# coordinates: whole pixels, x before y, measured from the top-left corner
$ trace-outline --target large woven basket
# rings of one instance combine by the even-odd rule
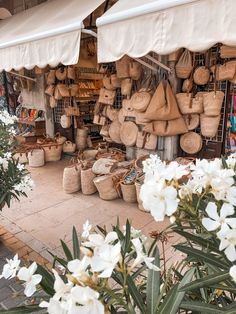
[[[203,100],[204,114],[210,116],[217,116],[220,114],[223,103],[224,97],[224,92],[220,91],[215,91],[217,92],[211,91],[213,92],[204,93],[203,96]]]
[[[81,129],[77,129],[76,138],[76,143],[77,149],[82,150],[84,150],[87,146],[88,129],[86,128],[79,128]]]
[[[63,145],[63,152],[66,153],[74,153],[76,149],[76,144],[70,141],[66,141]]]
[[[93,181],[96,176],[93,172],[91,167],[88,169],[82,169],[81,172],[81,185],[82,193],[86,195],[90,195],[96,193],[97,189]]]
[[[216,136],[220,121],[220,115],[216,116],[208,116],[204,114],[202,114],[201,113],[200,118],[201,134],[206,137],[208,137],[212,138]]]
[[[137,201],[136,188],[134,183],[132,184],[127,184],[121,183],[121,188],[122,196],[124,201],[130,203],[136,203]]]
[[[138,182],[135,182],[136,191],[138,206],[139,210],[143,211],[144,212],[150,212],[147,210],[143,207],[143,203],[140,197],[140,193],[142,184]]]
[[[62,149],[63,145],[62,144],[54,143],[50,143],[46,144],[42,144],[43,150],[44,148],[45,156],[45,160],[46,162],[53,161],[59,161],[61,158]]]
[[[203,99],[202,95],[196,95],[193,99],[190,93],[178,93],[180,94],[176,94],[176,97],[179,108],[182,114],[186,114],[201,113],[203,112]]]
[[[76,165],[69,166],[65,168],[64,167],[63,178],[63,190],[67,193],[69,194],[72,193],[79,191],[81,188],[81,166],[76,164]]]
[[[45,154],[43,149],[41,148],[35,148],[30,151],[28,155],[29,166],[35,168],[44,166],[45,162]]]

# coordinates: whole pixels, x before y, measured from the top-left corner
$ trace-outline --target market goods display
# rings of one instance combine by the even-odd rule
[[[128,184],[121,183],[121,187],[122,197],[125,202],[132,203],[136,203],[137,201],[136,188],[134,183]]]
[[[222,45],[220,48],[220,57],[223,58],[227,58],[225,59],[232,58],[236,58],[236,47],[226,46],[227,45]]]
[[[193,81],[189,79],[185,79],[182,86],[182,92],[184,93],[188,93],[192,90],[193,86]]]
[[[232,61],[225,62],[224,64],[217,64],[216,66],[212,66],[211,69],[215,76],[215,79],[218,81],[232,80],[234,78],[236,71],[236,60],[232,60]]]
[[[78,192],[81,188],[81,165],[76,164],[64,168],[63,177],[63,189],[67,194]]]
[[[145,112],[151,100],[152,95],[147,91],[144,89],[140,89],[139,91],[133,94],[131,98],[130,105],[135,111],[140,112]]]
[[[135,61],[131,61],[129,64],[129,76],[130,76],[132,80],[139,80],[141,78],[142,72],[142,66],[139,62]]]
[[[120,78],[126,78],[130,76],[130,66],[131,58],[125,55],[120,60],[116,61],[116,67],[117,77]]]
[[[213,91],[211,92],[207,92],[203,94],[203,100],[204,114],[208,115],[209,116],[217,116],[220,114],[223,103],[224,97],[224,92],[220,91]]]
[[[101,103],[108,105],[113,105],[115,99],[116,93],[116,91],[105,89],[107,88],[101,88],[100,91],[98,102]]]
[[[63,145],[61,144],[55,143],[51,142],[53,143],[49,143],[41,144],[42,148],[43,147],[45,154],[45,162],[54,161],[59,161],[61,158],[62,149]]]
[[[172,136],[186,133],[188,130],[184,120],[183,117],[180,117],[180,118],[168,121],[156,121],[149,123],[148,123],[144,126],[143,131],[159,136]]]

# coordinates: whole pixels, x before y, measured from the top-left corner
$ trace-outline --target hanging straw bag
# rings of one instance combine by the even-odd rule
[[[220,121],[220,115],[216,116],[208,116],[204,114],[202,114],[201,113],[200,118],[201,134],[206,137],[212,138],[216,136],[218,129]]]
[[[195,84],[200,85],[206,85],[208,82],[210,78],[210,73],[209,69],[205,66],[201,66],[197,68],[196,68],[193,75],[193,80]]]
[[[81,191],[81,165],[76,164],[76,165],[69,166],[64,168],[63,175],[63,189],[67,194],[78,192],[80,189]]]
[[[157,146],[157,136],[152,134],[143,132],[144,131],[139,131],[137,136],[136,147],[143,149],[151,150],[155,150]]]
[[[117,77],[120,78],[125,78],[129,77],[129,65],[131,61],[131,58],[125,55],[126,56],[123,56],[120,60],[116,61],[116,65]]]
[[[132,80],[139,80],[142,74],[142,66],[139,62],[133,61],[132,60],[129,64],[129,76],[130,76]]]
[[[109,75],[105,75],[103,78],[103,84],[104,88],[106,88],[108,90],[115,90],[116,88],[112,83],[111,76]]]
[[[55,72],[57,71],[53,70],[50,70],[48,74],[47,75],[46,81],[47,85],[50,85],[55,84],[55,78],[56,80]]]
[[[191,52],[188,50],[186,48],[180,57],[177,63],[175,68],[176,70],[176,75],[178,78],[187,79],[190,75],[193,69],[193,64]]]
[[[143,131],[149,133],[159,136],[173,136],[181,134],[187,133],[188,131],[187,127],[182,116],[180,118],[168,121],[156,121],[149,123],[144,126]]]
[[[67,68],[65,67],[60,67],[56,70],[55,74],[56,78],[60,81],[62,81],[66,80],[67,76]]]
[[[180,146],[183,151],[190,155],[198,153],[202,148],[202,139],[200,135],[194,132],[189,132],[181,136],[180,141]]]
[[[74,153],[76,149],[76,144],[70,141],[66,141],[63,145],[63,152],[66,153]]]
[[[70,91],[68,87],[64,84],[58,84],[57,86],[60,93],[62,97],[70,97]]]
[[[119,110],[116,109],[110,106],[105,106],[104,111],[104,115],[111,121],[117,120],[118,118],[118,116]]]
[[[73,80],[77,79],[76,78],[75,66],[74,68],[74,66],[68,66],[67,69],[67,78]]]
[[[58,86],[55,86],[54,98],[57,100],[61,100],[62,99],[62,95],[60,93]]]
[[[71,119],[70,117],[66,115],[62,115],[60,119],[60,123],[63,129],[64,128],[70,128],[72,123],[71,124]]]
[[[38,148],[34,148],[29,152],[28,156],[29,166],[35,168],[44,166],[45,162],[45,154],[43,148],[39,147]]]
[[[200,120],[199,114],[188,114],[183,116],[184,120],[189,131],[196,129],[199,126]]]
[[[117,76],[116,74],[112,74],[110,77],[111,81],[111,83],[114,89],[122,87],[121,86],[121,79],[117,77]]]
[[[93,122],[94,124],[101,125],[105,125],[106,123],[106,118],[104,116],[98,115],[94,115]]]
[[[54,95],[55,87],[54,85],[48,85],[45,91],[45,95],[46,94],[50,96],[53,96]]]
[[[100,89],[99,98],[98,102],[104,104],[109,105],[113,105],[113,104],[115,100],[116,95],[116,91],[106,90],[108,89],[102,88]]]
[[[80,116],[80,111],[78,107],[75,107],[69,106],[64,108],[66,116],[70,117],[71,116]]]
[[[62,144],[54,143],[45,143],[47,144],[42,144],[43,150],[44,148],[45,156],[45,160],[46,162],[53,161],[59,161],[61,158],[62,148]]]
[[[156,90],[144,115],[145,118],[147,119],[160,121],[161,120],[172,120],[181,117],[177,103],[174,95],[170,85],[168,81],[161,81]]]
[[[113,121],[110,125],[109,130],[109,136],[113,142],[120,144],[122,144],[122,142],[120,136],[120,131],[121,125],[118,120]]]
[[[50,107],[53,108],[57,107],[57,99],[56,101],[55,97],[51,96],[49,102]]]
[[[220,57],[224,59],[224,58],[228,59],[229,58],[236,58],[236,47],[229,46],[223,45],[220,48]]]
[[[190,79],[185,79],[183,83],[182,88],[183,93],[187,93],[191,92],[191,91],[193,87],[193,81]]]
[[[138,128],[136,124],[134,122],[130,121],[126,121],[121,125],[120,132],[120,138],[122,143],[127,146],[135,146],[137,138],[138,132]]]
[[[224,92],[220,91],[213,91],[211,92],[207,92],[203,94],[203,100],[204,114],[210,116],[217,116],[220,114],[224,99]]]
[[[234,60],[227,62],[222,65],[220,65],[218,64],[211,67],[211,70],[214,74],[216,81],[220,81],[231,80],[234,78],[236,71],[236,61]]]
[[[82,169],[81,172],[81,185],[82,193],[86,195],[90,195],[96,193],[97,189],[93,181],[96,176],[93,172],[91,167],[88,169]]]
[[[203,112],[203,95],[201,94],[196,94],[196,95],[193,99],[191,93],[179,93],[175,95],[177,96],[176,97],[179,108],[182,114],[188,114],[197,113],[199,114]]]
[[[76,138],[76,143],[77,149],[82,150],[84,150],[87,146],[88,130],[87,128],[79,128],[77,129]]]
[[[124,96],[128,96],[126,97],[130,98],[132,87],[132,79],[130,78],[124,78],[126,79],[122,79],[121,86],[121,94]]]
[[[133,109],[138,112],[142,112],[146,111],[147,108],[151,100],[151,94],[147,91],[148,90],[142,89],[132,95],[131,99],[130,104]]]
[[[70,84],[69,87],[69,92],[71,97],[76,97],[78,95],[79,91],[79,85],[77,84]]]
[[[97,175],[104,175],[112,173],[117,167],[118,163],[117,160],[110,159],[106,158],[100,158],[93,164],[92,171]]]

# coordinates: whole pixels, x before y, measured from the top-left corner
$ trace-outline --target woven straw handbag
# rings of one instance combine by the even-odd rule
[[[78,192],[80,189],[81,191],[81,165],[76,164],[64,168],[63,175],[63,189],[67,194]]]
[[[122,197],[125,202],[132,203],[136,203],[137,201],[136,188],[134,183],[130,184],[127,184],[121,183],[121,187]]]
[[[117,77],[117,76],[116,74],[112,74],[110,77],[111,79],[111,83],[114,89],[122,87],[121,86],[121,79]]]
[[[131,58],[127,56],[123,56],[120,60],[116,61],[116,65],[117,77],[120,78],[125,78],[129,77],[129,65],[131,61]]]
[[[179,118],[181,116],[176,100],[175,96],[168,81],[161,81],[156,90],[154,94],[144,115],[146,119],[159,121],[162,120],[170,120]]]
[[[189,50],[185,49],[178,61],[175,68],[176,72],[176,75],[178,78],[187,79],[190,75],[193,69],[193,62],[191,53]]]
[[[180,141],[180,146],[183,151],[190,155],[198,153],[202,148],[202,139],[200,135],[194,132],[189,132],[181,136]]]
[[[81,172],[81,187],[82,193],[86,195],[90,195],[96,193],[97,191],[97,189],[93,181],[96,176],[93,172],[91,167],[88,169],[82,169]]]
[[[121,125],[118,120],[113,121],[110,125],[109,130],[109,136],[113,142],[120,144],[122,144],[121,138],[120,135],[120,131]]]
[[[220,48],[220,57],[223,58],[236,58],[236,47],[229,46],[223,45]]]
[[[104,116],[98,115],[94,115],[93,122],[94,124],[101,125],[105,125],[106,123],[106,118]]]
[[[204,114],[202,114],[201,113],[200,118],[201,134],[206,137],[212,138],[216,136],[218,129],[220,121],[220,115],[216,116],[208,116]]]
[[[200,66],[196,68],[193,75],[193,80],[195,84],[200,85],[206,85],[208,82],[210,78],[210,72],[208,68],[204,66]]]
[[[200,94],[196,94],[196,95],[193,99],[192,96],[190,93],[179,93],[175,95],[177,96],[176,97],[179,108],[182,114],[188,114],[197,113],[199,114],[203,112],[203,96]]]
[[[107,118],[111,121],[117,120],[118,118],[119,110],[116,109],[111,107],[112,106],[107,106],[103,109],[105,109],[105,114]]]
[[[60,93],[58,86],[55,86],[54,98],[57,100],[61,100],[62,99],[62,95]]]
[[[215,77],[216,80],[219,81],[231,80],[234,78],[236,71],[236,61],[232,60],[232,61],[227,62],[222,65],[215,65],[211,67],[211,71],[214,73]]]
[[[70,128],[72,123],[71,120],[71,118],[70,117],[66,115],[62,115],[60,119],[60,123],[63,129],[64,128]]]
[[[137,139],[138,132],[138,128],[136,124],[133,122],[129,121],[125,121],[121,126],[120,131],[120,138],[122,143],[127,146],[135,146]]]
[[[59,144],[64,144],[67,139],[65,136],[61,136],[60,132],[57,132],[55,135],[54,141]]]
[[[50,96],[53,96],[54,95],[55,87],[54,85],[49,85],[46,87],[45,94],[46,94]]]
[[[141,78],[142,72],[142,66],[139,62],[133,61],[132,60],[129,64],[129,76],[130,76],[132,80],[139,80]]]
[[[51,96],[49,102],[50,107],[53,108],[57,107],[57,99],[56,101],[55,97]]]
[[[66,116],[80,116],[80,111],[78,107],[77,107],[67,106],[69,107],[65,107],[64,109]]]
[[[83,151],[83,159],[86,160],[91,160],[91,161],[96,159],[97,153],[98,155],[98,150],[96,149],[85,149],[87,150]]]
[[[35,168],[44,166],[45,162],[45,154],[43,148],[39,146],[40,147],[34,148],[29,152],[28,156],[29,166]]]
[[[57,86],[60,93],[62,97],[70,97],[70,91],[68,87],[69,86],[67,86],[64,84],[58,84]]]
[[[193,87],[193,81],[190,79],[185,79],[182,86],[182,90],[184,93],[188,93],[191,92],[191,91]]]
[[[111,76],[109,75],[105,75],[103,78],[103,84],[104,88],[106,88],[108,90],[115,90],[116,88],[112,83]]]
[[[121,93],[123,96],[127,96],[127,98],[130,98],[131,93],[132,89],[132,79],[130,78],[124,78],[126,79],[122,79],[121,84]]]
[[[63,145],[63,152],[66,153],[74,153],[76,149],[76,144],[70,141],[66,141]]]
[[[145,149],[150,150],[155,150],[157,146],[157,136],[149,133],[144,133],[146,132],[139,131],[137,136],[136,145],[137,148]]]
[[[56,70],[55,74],[56,78],[60,81],[62,81],[66,80],[67,76],[67,68],[65,67],[60,67]]]
[[[199,114],[188,114],[183,116],[184,120],[189,131],[196,129],[199,126],[200,120]]]
[[[76,78],[75,66],[74,68],[74,66],[68,66],[67,69],[67,78],[73,80],[77,79]]]
[[[144,126],[143,131],[149,133],[159,136],[173,136],[186,133],[188,132],[188,130],[184,120],[183,117],[180,117],[180,118],[168,121],[156,121],[149,123]]]
[[[53,161],[59,161],[61,158],[62,148],[62,144],[54,143],[44,143],[46,144],[42,144],[43,150],[44,148],[45,156],[45,160],[46,162]]]
[[[130,104],[133,109],[138,112],[142,112],[146,111],[147,108],[151,100],[151,96],[152,97],[150,93],[144,89],[142,89],[132,95],[131,99]]]
[[[53,70],[50,70],[48,74],[47,73],[46,81],[47,85],[50,85],[55,84],[55,78],[56,80],[55,72],[57,71]]]
[[[220,91],[215,91],[217,92],[211,91],[213,92],[205,92],[203,95],[203,100],[204,114],[210,116],[217,116],[220,114],[224,99],[224,92]]]
[[[70,84],[69,87],[69,92],[71,97],[74,97],[78,96],[79,90],[79,85],[77,84]]]
[[[109,105],[113,105],[113,104],[115,100],[116,95],[116,91],[106,90],[108,89],[102,88],[100,90],[99,98],[98,102],[104,104]]]

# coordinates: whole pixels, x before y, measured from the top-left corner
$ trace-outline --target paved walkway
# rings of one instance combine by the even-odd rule
[[[85,196],[81,192],[73,194],[64,194],[62,187],[62,180],[63,168],[69,161],[65,159],[59,162],[52,162],[41,168],[30,169],[36,188],[30,193],[28,198],[23,198],[20,203],[16,201],[10,209],[4,208],[0,216],[0,226],[2,226],[42,256],[50,261],[51,257],[47,251],[48,249],[60,255],[61,251],[58,239],[62,239],[71,246],[71,234],[73,224],[81,233],[83,224],[88,218],[91,223],[95,224],[105,225],[110,228],[111,224],[115,223],[118,215],[121,223],[123,225],[128,217],[132,222],[133,227],[140,229],[147,235],[152,231],[159,231],[169,225],[169,218],[162,223],[156,223],[153,219],[150,214],[142,212],[138,209],[136,204],[130,204],[126,203],[122,200],[108,201],[104,201],[99,198],[97,194],[89,196]],[[179,237],[174,236],[167,245],[165,249],[167,258],[173,257],[173,250],[170,246],[179,240]]]

